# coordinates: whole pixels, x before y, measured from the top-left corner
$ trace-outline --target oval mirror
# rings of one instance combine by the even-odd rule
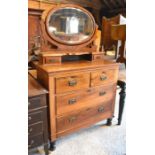
[[[92,37],[95,31],[95,22],[91,14],[88,12],[86,10],[72,7],[63,7],[65,8],[60,8],[50,12],[47,18],[46,24],[48,33],[53,39],[61,43],[75,45],[75,44],[79,44],[88,41]]]

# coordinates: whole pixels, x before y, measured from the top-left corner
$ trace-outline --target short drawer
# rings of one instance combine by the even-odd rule
[[[101,119],[101,121],[104,117],[104,120],[107,116],[107,118],[111,116],[112,116],[112,102],[106,102],[108,103],[104,103],[97,106],[88,108],[79,112],[76,112],[71,114],[67,116],[64,116],[57,118],[57,132],[61,132],[72,129],[73,128],[75,128],[85,123],[91,124],[92,121],[94,124],[94,120],[97,118]]]
[[[92,59],[95,61],[102,60],[104,59],[104,54],[102,53],[100,54],[94,54]]]
[[[28,136],[30,137],[34,136],[43,132],[43,124],[41,121],[40,123],[34,124],[29,126],[28,129]]]
[[[29,110],[33,110],[46,106],[46,95],[41,95],[39,96],[34,97],[30,98],[29,97],[28,104],[28,108]]]
[[[90,73],[84,73],[82,74],[77,74],[69,76],[62,77],[56,78],[56,93],[63,93],[69,91],[77,90],[79,89],[88,88],[90,83]]]
[[[66,95],[60,95],[56,96],[56,107],[57,115],[62,115],[62,114],[71,112],[77,110],[81,110],[79,109],[84,108],[92,106],[99,104],[103,102],[106,102],[112,100],[115,95],[116,90],[116,86],[100,86],[102,87],[90,88],[92,89],[87,89],[83,91],[78,92]]]
[[[46,57],[45,59],[45,63],[48,64],[59,64],[61,61],[61,57]]]
[[[37,112],[34,112],[28,115],[28,124],[30,125],[34,123],[36,123],[42,121],[42,115],[43,115],[41,111]]]
[[[106,85],[106,84],[115,83],[117,82],[118,74],[118,70],[98,70],[100,71],[91,72],[91,86]]]
[[[43,134],[42,134],[29,138],[28,139],[28,147],[29,149],[40,146],[41,145],[44,143],[43,136]]]

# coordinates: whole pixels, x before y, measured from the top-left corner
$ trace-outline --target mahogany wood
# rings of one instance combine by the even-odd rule
[[[111,112],[111,104],[109,104],[109,102],[107,103],[103,103],[97,106],[93,107],[89,107],[84,110],[79,111],[75,111],[75,112],[68,114],[70,115],[59,117],[57,119],[57,131],[58,133],[63,132],[70,129],[75,128],[80,124],[82,123],[80,122],[86,123],[86,122],[91,124],[91,120],[90,118],[96,117],[100,116],[98,117],[103,117],[103,114],[105,118],[105,114],[106,116],[107,112]]]
[[[93,124],[103,119],[107,119],[113,116],[115,101],[116,90],[116,86],[118,70],[118,64],[104,60],[100,61],[94,61],[92,62],[88,61],[68,62],[58,65],[37,65],[37,77],[40,82],[49,90],[49,99],[50,121],[50,137],[51,141],[54,141],[58,138],[62,136],[73,132],[85,127],[91,126]],[[83,121],[79,121],[76,125],[69,126],[64,124],[63,121],[58,124],[60,118],[67,118],[76,112],[81,113],[85,113],[88,108],[92,109],[92,112],[89,114],[83,114],[84,120],[82,116]],[[92,73],[98,73],[94,75],[98,76],[104,71],[108,74],[108,78],[106,83],[102,82],[94,83],[94,80],[90,78]],[[105,104],[106,102],[108,110],[104,113],[100,115],[96,115],[96,112],[95,107],[97,107],[101,104]],[[68,86],[68,81],[71,77],[77,79],[77,83],[73,80],[72,86]],[[60,126],[61,123],[66,129]],[[56,91],[58,86],[60,91]],[[92,82],[96,85],[91,85]],[[93,116],[91,113],[95,113]],[[78,85],[73,85],[76,83]],[[71,105],[67,104],[70,103]]]
[[[97,47],[94,43],[96,38],[97,26],[96,26],[94,34],[91,39],[84,43],[72,46],[70,45],[65,45],[61,42],[57,42],[50,37],[47,32],[46,27],[46,18],[49,12],[49,10],[55,7],[55,3],[51,2],[51,3],[46,2],[36,1],[29,0],[29,11],[31,7],[32,9],[40,10],[37,16],[34,20],[38,21],[35,27],[39,21],[40,25],[37,35],[40,35],[41,53],[40,58],[40,63],[35,64],[37,71],[37,79],[49,92],[48,98],[49,106],[48,104],[49,116],[49,136],[51,143],[51,149],[55,148],[54,147],[54,143],[58,138],[79,130],[83,128],[88,127],[104,119],[108,119],[112,118],[114,113],[116,90],[116,86],[118,70],[118,64],[108,61],[104,60],[103,52],[97,51]],[[46,100],[42,99],[40,102],[36,96],[31,96],[35,98],[32,102],[33,106],[28,110],[35,110],[37,103],[41,107],[37,109],[38,113],[29,113],[29,120],[32,124],[43,116],[39,113],[42,108],[46,108],[46,104],[41,102]],[[83,60],[85,61],[67,62],[62,62],[62,57],[66,55],[68,56],[73,55],[82,55],[85,54],[90,54],[92,57],[91,61]],[[40,130],[38,134],[33,136],[33,138],[29,137],[29,145],[33,146],[37,146],[43,143],[43,139],[42,134],[39,134]],[[43,131],[48,129],[46,122],[43,126],[44,127]],[[36,132],[33,134],[37,133],[36,126],[32,126],[33,128],[31,132],[35,130]],[[35,89],[32,95],[36,95]],[[46,11],[42,14],[43,9]],[[54,61],[50,59],[55,59],[55,64]],[[41,96],[43,95],[40,91]],[[43,117],[45,118],[45,114]]]
[[[40,24],[41,26],[41,55],[40,57],[41,61],[39,61],[43,64],[47,64],[46,63],[45,59],[47,59],[47,57],[53,57],[58,54],[61,58],[64,55],[79,55],[89,53],[97,52],[97,47],[94,43],[95,40],[97,36],[98,28],[92,15],[85,9],[79,6],[72,4],[66,4],[68,5],[62,4],[64,5],[60,5],[53,7],[53,6],[50,8],[45,10],[42,15]],[[57,40],[54,36],[51,36],[48,32],[47,25],[48,27],[48,19],[55,11],[67,7],[76,8],[81,10],[89,16],[93,22],[94,31],[92,35],[86,40],[82,41],[81,43],[75,44],[64,43],[64,41]],[[46,55],[43,53],[48,53],[48,55],[44,56]],[[59,60],[61,61],[62,59],[60,58]],[[54,64],[54,63],[51,62],[51,64]],[[57,61],[55,64],[58,64]],[[47,63],[49,63],[48,61]]]
[[[104,86],[102,87],[98,87],[82,90],[84,91],[76,91],[76,93],[71,93],[63,95],[56,95],[56,103],[57,115],[61,115],[74,111],[87,107],[94,105],[96,105],[102,103],[104,101],[106,102],[110,100],[114,97],[115,93],[115,86],[110,86],[106,87]]]
[[[94,52],[96,53],[92,53],[92,61],[95,61],[104,60],[104,53],[102,52]]]
[[[118,75],[118,71],[116,70],[111,70],[107,69],[109,70],[98,70],[91,73],[91,86],[106,85],[112,83],[116,83],[117,81]]]
[[[69,76],[65,77],[66,76],[59,77],[55,79],[56,81],[56,93],[62,93],[70,91],[77,90],[85,88],[89,88],[89,85],[90,81],[89,83],[90,78],[90,74],[88,73],[84,73],[86,74],[73,74]]]
[[[78,126],[72,128],[64,131],[62,132],[57,133],[57,136],[58,138],[64,136],[75,132],[78,131],[83,128],[87,128],[93,125],[98,122],[108,118],[112,117],[112,113],[110,110],[101,115],[97,115],[97,117],[93,116],[95,117],[91,117],[90,116],[89,121],[83,121],[79,124],[78,125]]]

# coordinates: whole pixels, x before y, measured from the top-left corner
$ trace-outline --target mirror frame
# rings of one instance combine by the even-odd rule
[[[83,8],[79,6],[72,4],[64,4],[66,5],[62,5],[54,7],[55,8],[50,9],[46,16],[45,21],[45,28],[48,35],[53,41],[58,43],[58,44],[70,46],[74,46],[83,44],[87,44],[87,43],[89,44],[92,39],[93,39],[96,32],[96,28],[97,26],[95,21],[94,18],[90,12]],[[94,29],[92,35],[91,35],[86,39],[80,42],[76,43],[68,43],[64,41],[62,41],[53,35],[50,34],[48,29],[48,25],[49,19],[53,13],[57,11],[58,10],[62,9],[64,8],[73,8],[78,9],[82,11],[86,14],[87,14],[90,19],[92,20]]]

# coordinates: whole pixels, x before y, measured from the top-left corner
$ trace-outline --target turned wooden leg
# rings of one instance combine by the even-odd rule
[[[45,155],[48,155],[49,154],[48,149],[48,144],[45,144],[44,147]]]
[[[52,142],[50,142],[50,151],[54,151],[56,148],[55,144],[57,143],[54,141]]]
[[[118,94],[120,94],[119,107],[118,123],[118,125],[121,125],[123,111],[124,109],[125,100],[126,96],[126,83],[124,81],[120,81],[120,79],[117,83],[117,84],[121,89],[120,93]]]
[[[107,119],[107,125],[110,126],[112,125],[112,118],[108,118],[110,119]]]

